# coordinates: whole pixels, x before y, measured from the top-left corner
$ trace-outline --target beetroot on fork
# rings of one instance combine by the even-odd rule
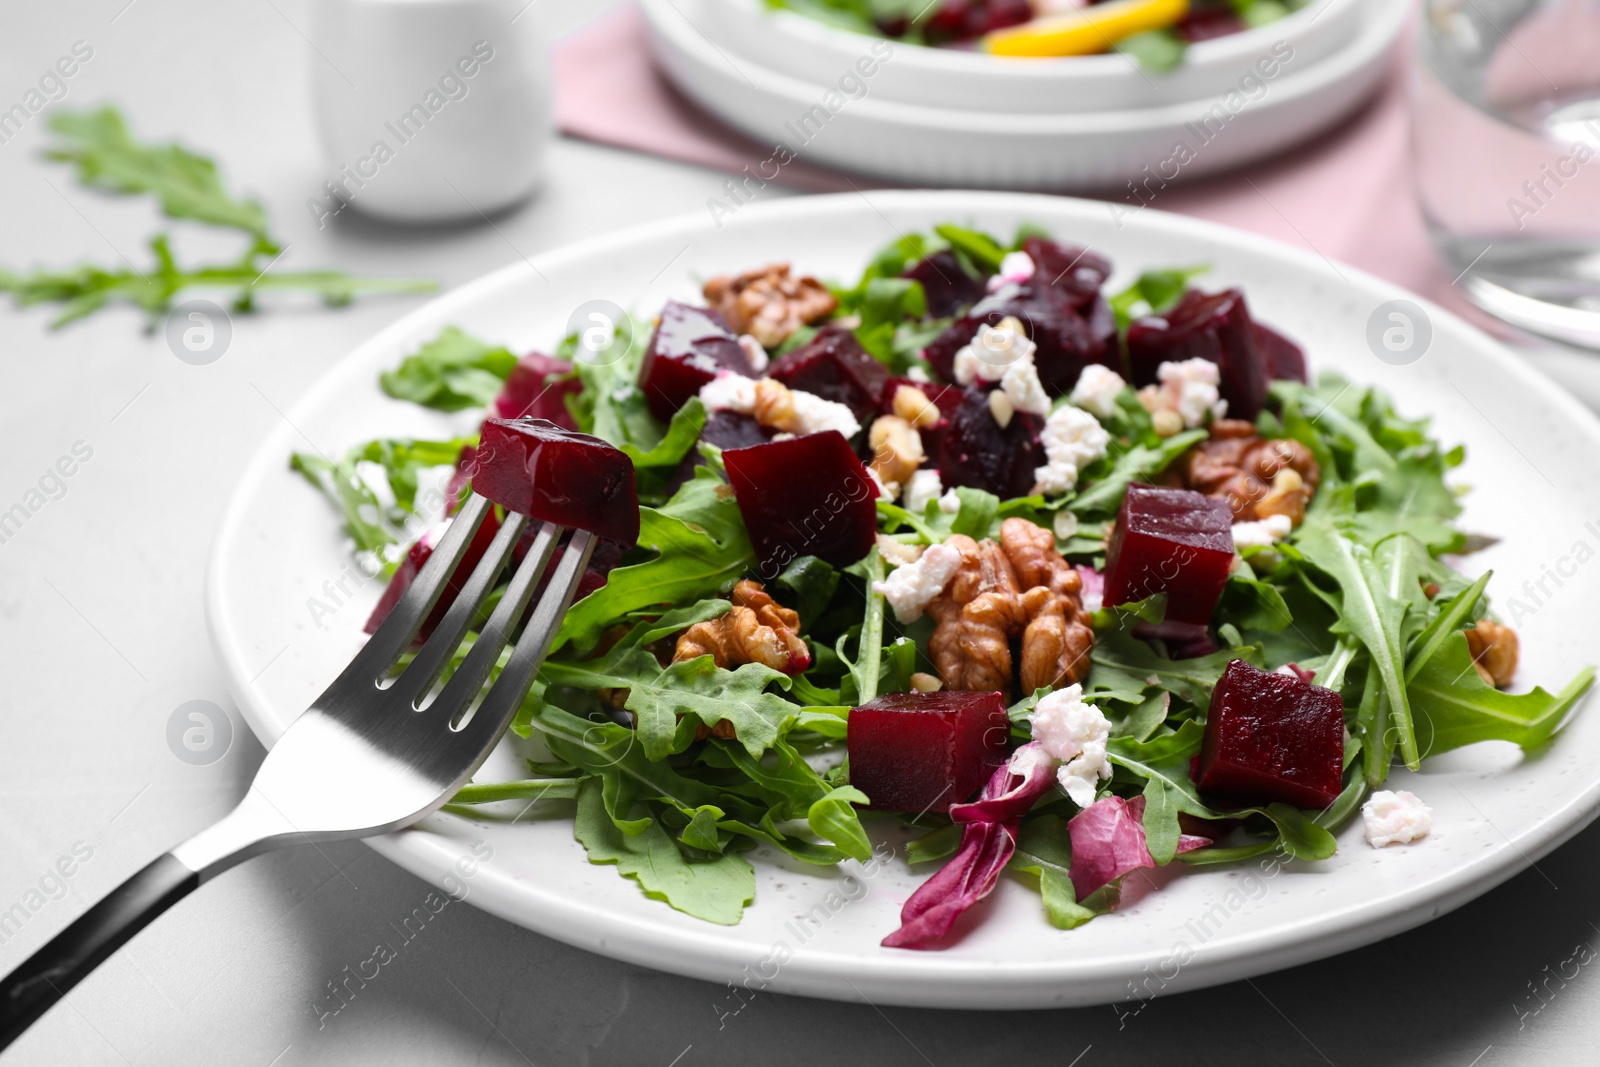
[[[528,515],[533,519],[581,529],[631,546],[637,543],[640,519],[632,462],[623,452],[597,437],[563,429],[544,419],[486,419],[472,475],[473,490],[510,511]]]

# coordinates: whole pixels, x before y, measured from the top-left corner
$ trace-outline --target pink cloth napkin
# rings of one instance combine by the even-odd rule
[[[1397,51],[1394,70],[1375,98],[1344,123],[1280,157],[1234,172],[1162,190],[1151,207],[1212,220],[1271,237],[1376,274],[1464,313],[1470,310],[1436,260],[1416,207],[1408,148],[1403,76],[1411,51],[1403,46]],[[766,150],[691,104],[657,72],[649,54],[642,16],[629,4],[560,42],[555,56],[557,122],[563,132],[578,137],[735,173]],[[785,183],[815,193],[882,186],[798,161],[782,169]]]

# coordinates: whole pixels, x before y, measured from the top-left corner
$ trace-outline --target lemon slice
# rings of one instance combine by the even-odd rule
[[[1138,33],[1172,26],[1189,12],[1189,0],[1114,0],[1106,3],[1040,19],[988,34],[982,41],[983,48],[994,55],[1026,57],[1060,57],[1092,54],[1106,51],[1119,39]]]

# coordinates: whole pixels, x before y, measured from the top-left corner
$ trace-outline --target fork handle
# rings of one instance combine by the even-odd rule
[[[0,1051],[5,1048],[96,967],[164,911],[198,887],[201,877],[169,852],[134,874],[30,957],[0,983]]]

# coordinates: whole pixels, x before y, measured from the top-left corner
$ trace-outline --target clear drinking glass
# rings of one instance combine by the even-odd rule
[[[1412,94],[1412,145],[1421,209],[1435,246],[1459,285],[1479,307],[1514,326],[1571,343],[1600,348],[1600,0],[1424,0]]]

